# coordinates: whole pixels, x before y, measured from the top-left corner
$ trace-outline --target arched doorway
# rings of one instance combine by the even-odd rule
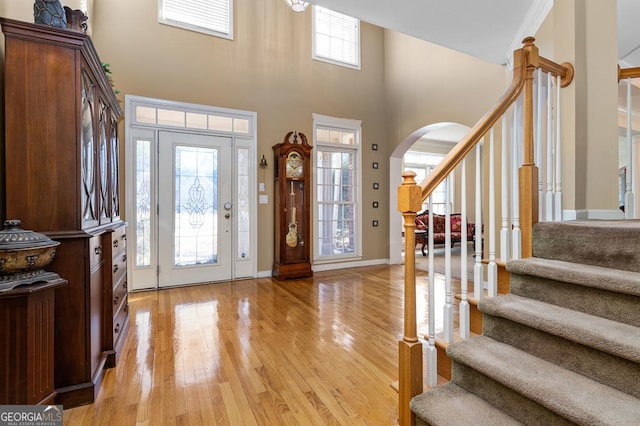
[[[390,248],[389,260],[390,264],[403,264],[402,229],[402,217],[397,208],[397,187],[401,185],[405,154],[415,146],[419,146],[421,151],[426,152],[432,151],[441,154],[445,154],[459,141],[466,135],[470,128],[462,124],[451,122],[442,122],[424,126],[410,134],[399,144],[391,155],[389,171],[390,192],[389,196],[390,202],[389,250]]]

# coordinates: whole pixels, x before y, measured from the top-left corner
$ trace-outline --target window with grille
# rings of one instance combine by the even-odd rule
[[[412,171],[416,173],[415,181],[418,183],[422,182],[426,177],[440,162],[444,158],[444,154],[438,154],[415,151],[407,151],[403,158],[404,166],[404,171]],[[433,212],[437,214],[445,214],[446,210],[446,186],[444,182],[436,187],[432,194],[432,200]],[[453,200],[453,174],[450,177],[450,200]],[[422,211],[428,210],[428,199],[423,201]],[[449,207],[453,207],[451,202]]]
[[[159,0],[158,20],[161,23],[229,39],[233,39],[233,0]]]
[[[316,261],[329,260],[339,258],[352,258],[361,256],[361,211],[360,207],[361,181],[360,166],[361,162],[360,121],[333,118],[314,114],[314,163],[315,179],[314,191],[315,245],[314,252]]]
[[[356,69],[360,69],[360,21],[352,17],[317,6],[313,6],[313,59],[324,61]]]

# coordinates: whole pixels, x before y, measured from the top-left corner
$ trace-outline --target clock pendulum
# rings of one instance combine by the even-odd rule
[[[296,247],[298,244],[298,238],[296,218],[295,195],[293,188],[295,182],[291,181],[291,194],[290,192],[291,200],[291,220],[289,224],[289,230],[286,236],[286,244],[291,247]]]

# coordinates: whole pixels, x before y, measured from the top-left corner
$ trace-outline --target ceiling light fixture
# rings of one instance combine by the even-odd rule
[[[305,10],[309,3],[305,1],[299,0],[285,0],[286,2],[291,8],[294,12],[302,12]]]

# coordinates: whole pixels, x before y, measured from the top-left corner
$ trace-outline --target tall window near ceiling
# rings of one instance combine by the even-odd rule
[[[352,17],[317,6],[313,6],[313,59],[324,61],[356,69],[360,69],[360,21]]]
[[[360,207],[361,183],[361,121],[341,119],[314,114],[314,195],[314,249],[315,261],[355,258],[361,257],[361,212]]]
[[[233,39],[233,0],[159,0],[158,20],[161,23],[229,39]]]

